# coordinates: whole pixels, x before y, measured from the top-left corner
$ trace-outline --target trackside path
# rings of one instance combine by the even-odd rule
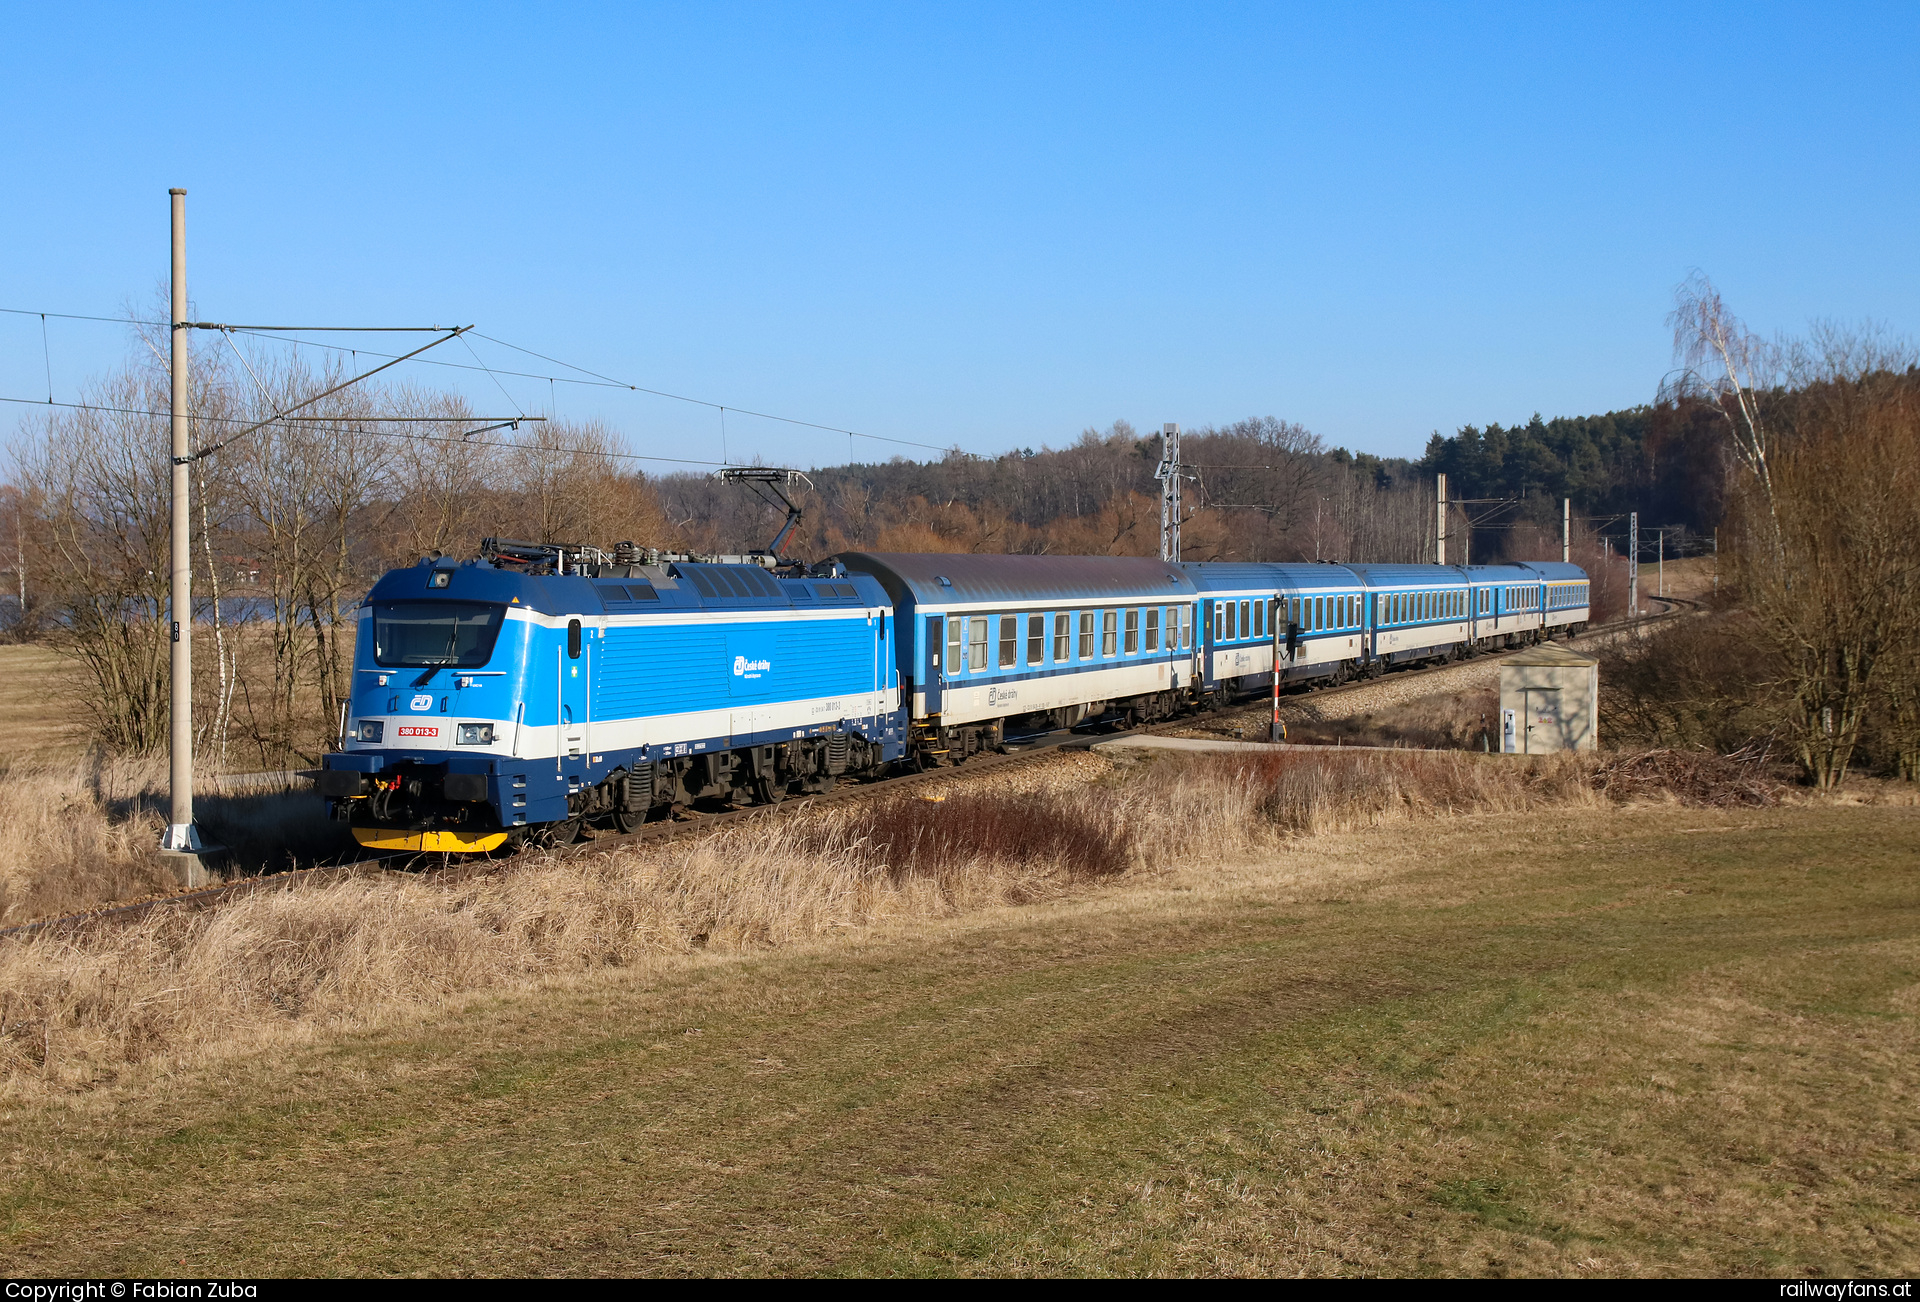
[[[1198,865],[1058,903],[878,932],[794,951],[613,973],[467,1001],[432,1019],[62,1101],[2,1103],[0,1253],[18,1275],[821,1273],[1911,1274],[1920,1264],[1920,1131],[1920,810],[1783,807],[1738,813],[1673,810],[1656,825],[1610,811],[1472,818],[1314,839],[1263,863]]]

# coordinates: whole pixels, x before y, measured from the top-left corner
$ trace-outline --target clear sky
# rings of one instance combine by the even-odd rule
[[[200,316],[233,321],[460,324],[637,384],[892,437],[986,453],[1064,441],[1122,416],[1145,429],[1277,414],[1358,450],[1415,455],[1432,429],[1609,409],[1648,400],[1670,362],[1665,318],[1676,282],[1701,267],[1755,328],[1798,330],[1820,315],[1914,329],[1920,278],[1920,7],[1909,5],[800,5],[12,5],[0,12],[0,153],[11,192],[0,209],[0,306],[107,314],[151,300],[166,268],[168,186],[188,188],[190,281]],[[608,389],[583,388],[441,370],[420,378],[462,386],[487,415],[506,405],[608,419],[639,453],[719,459],[721,422],[712,410]],[[126,351],[117,328],[50,322],[44,357],[38,319],[0,318],[0,395],[60,398]],[[846,460],[849,439],[730,415],[727,454],[801,466]],[[488,365],[553,369],[477,342]],[[862,459],[911,450],[863,443]]]

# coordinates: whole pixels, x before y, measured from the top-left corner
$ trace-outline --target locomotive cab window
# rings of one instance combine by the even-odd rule
[[[576,659],[580,657],[582,648],[582,625],[580,619],[571,619],[568,624],[567,635],[567,653],[569,658]]]
[[[383,602],[373,605],[375,660],[380,666],[401,668],[478,667],[487,664],[504,620],[505,607],[500,604],[443,600]]]

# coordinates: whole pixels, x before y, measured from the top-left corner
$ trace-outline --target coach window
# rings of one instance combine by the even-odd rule
[[[988,634],[988,618],[984,616],[974,616],[969,619],[969,640],[968,663],[970,670],[974,672],[981,672],[989,667],[987,650]]]
[[[1124,650],[1127,655],[1137,654],[1139,648],[1139,630],[1140,610],[1130,609],[1125,612],[1124,621]]]
[[[1255,627],[1255,635],[1265,637],[1269,631],[1268,627],[1270,604],[1269,600],[1263,599],[1254,603]]]
[[[1043,614],[1033,614],[1028,616],[1027,663],[1034,666],[1042,663],[1044,658],[1046,618]]]
[[[1159,651],[1159,644],[1161,612],[1159,608],[1151,608],[1146,611],[1146,634],[1145,649],[1148,653]]]
[[[1224,640],[1225,616],[1225,604],[1217,601],[1213,603],[1213,639],[1216,644]]]
[[[1117,612],[1109,610],[1102,613],[1102,642],[1101,653],[1102,657],[1111,657],[1116,654],[1117,634]]]
[[[1018,616],[1013,614],[1004,614],[999,617],[999,666],[1003,668],[1014,667],[1017,663],[1018,635]]]
[[[945,620],[946,636],[946,652],[945,667],[948,674],[957,674],[963,669],[962,649],[964,625],[964,618],[950,616]]]
[[[1054,662],[1066,662],[1070,657],[1070,616],[1064,613],[1054,615],[1054,635],[1053,658]]]
[[[1082,612],[1079,617],[1079,644],[1078,653],[1080,661],[1088,661],[1094,658],[1094,616],[1092,612]]]

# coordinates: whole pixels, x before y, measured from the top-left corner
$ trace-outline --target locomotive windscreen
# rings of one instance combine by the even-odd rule
[[[375,659],[383,667],[418,668],[446,666],[467,668],[482,666],[488,662],[504,618],[505,607],[501,604],[457,601],[407,601],[376,603],[373,608]]]

